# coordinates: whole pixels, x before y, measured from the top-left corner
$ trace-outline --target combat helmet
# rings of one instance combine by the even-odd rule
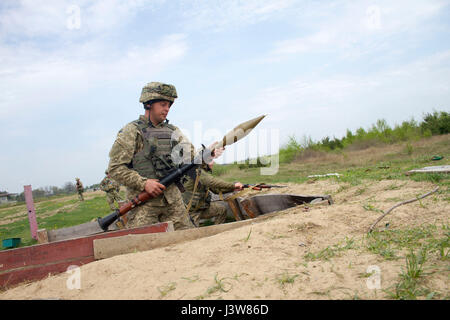
[[[170,84],[166,84],[159,82],[151,82],[143,87],[139,101],[139,102],[144,103],[153,100],[165,100],[170,101],[172,104],[177,97],[176,87]]]

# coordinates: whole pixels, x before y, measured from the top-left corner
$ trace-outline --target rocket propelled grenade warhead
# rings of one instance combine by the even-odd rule
[[[263,115],[247,121],[242,123],[237,126],[232,130],[225,135],[222,141],[218,142],[211,148],[212,150],[221,148],[234,143],[246,136],[257,126],[266,115]]]

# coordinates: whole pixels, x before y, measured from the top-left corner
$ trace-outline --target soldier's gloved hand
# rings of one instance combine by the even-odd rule
[[[156,197],[161,194],[162,194],[165,189],[165,186],[159,183],[159,180],[155,179],[148,179],[145,184],[145,191],[151,195],[151,196]]]
[[[221,148],[214,149],[213,151],[212,158],[215,159],[221,156],[225,149],[225,147],[221,147]],[[218,142],[215,142],[209,146],[208,149],[212,149],[212,147]]]
[[[226,148],[222,147],[214,150],[213,158],[215,159],[221,156],[223,153],[225,149]]]
[[[239,182],[236,182],[235,185],[235,191],[239,191],[243,189],[243,184]]]

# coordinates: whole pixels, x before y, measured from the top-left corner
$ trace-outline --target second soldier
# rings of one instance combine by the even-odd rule
[[[116,210],[115,202],[119,207],[119,204],[122,200],[119,193],[120,189],[120,184],[118,183],[110,177],[108,171],[105,171],[106,176],[104,178],[101,182],[100,185],[100,189],[106,193],[106,199],[109,206],[112,211]]]

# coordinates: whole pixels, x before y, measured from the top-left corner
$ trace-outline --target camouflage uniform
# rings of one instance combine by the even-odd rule
[[[199,225],[200,219],[206,219],[215,218],[214,224],[224,223],[227,216],[227,207],[223,201],[215,201],[211,202],[211,192],[218,194],[222,192],[225,193],[234,191],[235,187],[234,183],[227,182],[217,178],[205,170],[201,169],[198,184],[195,192],[193,195],[195,180],[193,177],[188,177],[186,182],[184,184],[186,191],[183,195],[183,199],[186,205],[188,205],[192,198],[191,206],[189,211],[192,218],[197,226]]]
[[[122,200],[119,194],[120,188],[120,184],[113,180],[107,175],[101,182],[100,185],[100,189],[105,192],[106,192],[106,198],[107,202],[109,205],[111,210],[116,210],[115,202],[119,203]]]
[[[144,116],[140,116],[138,120],[131,122],[120,130],[109,154],[110,158],[108,172],[113,179],[127,187],[127,197],[129,201],[144,190],[147,179],[161,179],[164,165],[171,161],[169,154],[178,143],[183,147],[191,149],[191,159],[194,154],[193,146],[177,127],[168,124],[167,120],[155,126]],[[167,221],[173,221],[175,229],[185,229],[194,227],[186,211],[180,191],[176,185],[172,184],[165,189],[162,195],[151,199],[128,212],[127,228]],[[173,102],[174,98],[170,90],[170,86],[158,83],[151,83],[144,87],[141,96],[140,102],[145,102],[154,98],[154,90],[162,90],[157,92],[156,96]],[[167,94],[163,91],[168,90]]]
[[[76,183],[76,187],[80,201],[84,201],[83,193],[84,191],[83,185],[80,180],[80,179],[77,178],[76,181],[77,181]]]

